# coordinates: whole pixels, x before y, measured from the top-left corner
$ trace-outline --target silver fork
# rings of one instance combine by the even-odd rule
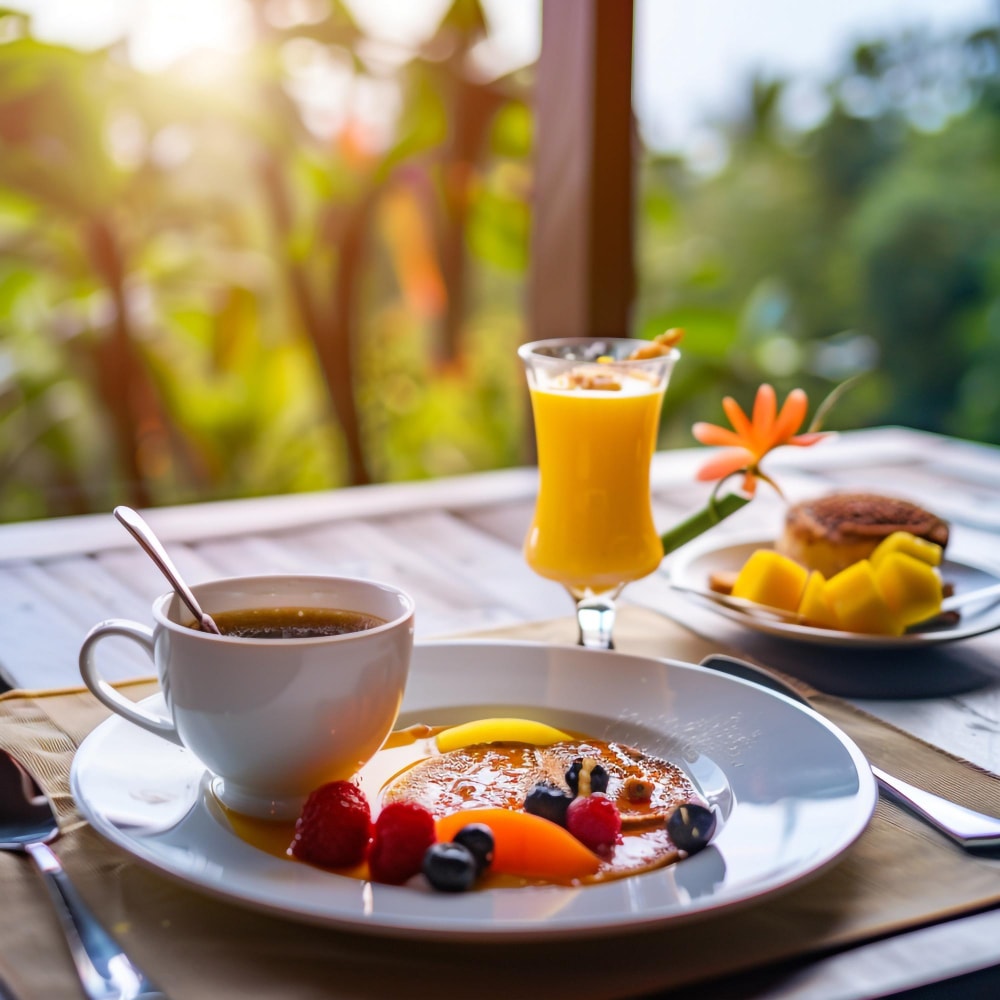
[[[880,788],[893,799],[906,807],[963,848],[975,852],[995,852],[1000,846],[1000,819],[962,806],[936,794],[908,783],[869,763]],[[780,678],[763,668],[735,657],[717,654],[702,659],[701,666],[747,680],[785,695],[808,707],[810,701]]]

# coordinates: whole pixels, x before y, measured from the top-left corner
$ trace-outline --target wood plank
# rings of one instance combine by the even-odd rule
[[[411,550],[440,565],[466,590],[475,590],[490,597],[500,606],[513,610],[524,620],[538,620],[563,614],[572,606],[564,589],[558,584],[538,576],[527,566],[520,548],[503,543],[445,512],[428,512],[406,519],[405,530]],[[390,527],[401,527],[401,520],[397,518],[387,522]]]
[[[404,511],[446,507],[454,509],[534,495],[538,473],[532,468],[514,468],[415,482],[386,484],[315,492],[160,507],[142,512],[163,543],[238,536],[361,517],[375,517]],[[136,544],[110,513],[0,524],[0,564],[25,557],[44,558],[74,552],[106,551]]]
[[[0,666],[14,686],[30,688],[59,688],[81,684],[77,663],[80,645],[89,626],[107,615],[98,613],[89,618],[83,617],[78,609],[73,609],[56,582],[48,578],[45,571],[29,564],[9,565],[0,575],[0,604],[6,611],[0,618]],[[138,668],[139,658],[109,650],[109,673],[117,679]]]

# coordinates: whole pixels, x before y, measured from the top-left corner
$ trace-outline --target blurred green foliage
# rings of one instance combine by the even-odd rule
[[[864,372],[831,413],[829,428],[898,424],[1000,444],[1000,137],[1000,34],[993,26],[961,37],[932,37],[916,32],[859,47],[826,90],[827,113],[812,129],[791,131],[781,110],[796,81],[755,80],[745,113],[725,127],[726,166],[703,180],[678,160],[647,158],[642,186],[639,327],[645,336],[677,324],[689,328],[683,355],[667,395],[666,440],[687,444],[692,419],[721,420],[720,388],[748,406],[760,381],[770,381],[782,392],[801,384],[817,404],[840,380]]]
[[[343,5],[247,0],[256,41],[246,57],[211,64],[193,58],[154,76],[133,69],[122,43],[95,52],[39,43],[24,15],[0,11],[0,517],[11,520],[106,509],[121,501],[141,506],[442,475],[514,464],[521,459],[526,423],[523,380],[514,348],[524,339],[522,300],[528,242],[531,123],[522,79],[480,80],[467,55],[487,30],[478,0],[454,0],[425,49],[394,62],[370,46]],[[351,80],[339,121],[317,121],[315,100],[338,72]],[[363,118],[366,86],[385,106],[384,123]]]
[[[454,0],[426,46],[394,62],[372,47],[344,5],[248,0],[256,42],[244,58],[214,65],[188,61],[154,76],[133,69],[121,44],[86,52],[39,42],[23,14],[0,15],[0,521],[107,509],[121,501],[141,506],[445,475],[524,462],[527,405],[514,347],[525,338],[524,302],[531,219],[531,70],[485,82],[469,55],[488,27],[478,0]],[[675,325],[689,330],[667,399],[662,443],[690,445],[693,420],[719,420],[725,392],[747,404],[760,381],[805,386],[816,402],[845,376],[869,372],[835,409],[831,427],[897,422],[1000,444],[1000,98],[997,32],[989,27],[964,38],[904,37],[858,48],[828,89],[828,112],[811,129],[790,130],[782,108],[794,81],[755,81],[744,113],[725,126],[726,166],[706,174],[677,158],[645,156],[640,189],[638,333],[649,336]],[[359,101],[324,119],[306,91],[317,70],[346,76]],[[355,112],[375,100],[387,110],[379,123]]]

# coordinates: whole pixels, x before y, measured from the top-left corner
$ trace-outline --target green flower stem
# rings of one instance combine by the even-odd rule
[[[705,508],[660,536],[665,556],[697,537],[746,505],[752,498],[746,494],[731,493],[719,499],[712,498]]]

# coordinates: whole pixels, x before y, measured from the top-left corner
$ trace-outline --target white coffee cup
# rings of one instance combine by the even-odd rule
[[[79,656],[81,676],[94,695],[114,712],[141,727],[191,751],[213,775],[212,789],[224,805],[243,814],[280,819],[296,816],[309,792],[327,781],[350,778],[381,748],[396,721],[405,689],[413,643],[414,603],[402,590],[378,582],[346,577],[275,575],[216,580],[193,588],[200,605],[210,614],[258,608],[322,608],[354,611],[384,619],[384,624],[350,633],[302,638],[247,638],[203,632],[193,627],[193,616],[173,591],[162,595],[152,605],[153,626],[116,618],[96,624],[84,639]],[[136,641],[153,659],[169,715],[162,718],[125,697],[101,676],[95,658],[98,642],[112,635]]]

